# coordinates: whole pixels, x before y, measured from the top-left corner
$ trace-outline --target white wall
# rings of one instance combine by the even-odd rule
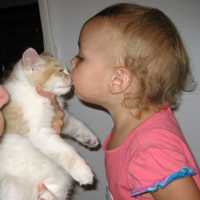
[[[48,0],[51,24],[54,43],[57,47],[58,51],[58,58],[67,65],[68,69],[72,69],[70,65],[70,61],[78,52],[78,48],[77,43],[79,35],[79,32],[84,22],[102,9],[112,4],[120,2],[129,2],[131,1],[107,0]],[[197,82],[200,83],[200,0],[135,0],[134,2],[139,4],[158,8],[168,15],[176,25],[182,36],[191,60],[192,71]],[[200,111],[199,107],[200,93],[200,88],[198,84],[196,91],[189,93],[185,93],[182,97],[181,105],[178,110],[174,113],[181,127],[183,133],[192,151],[199,166],[200,166]],[[105,199],[105,183],[104,158],[104,154],[102,148],[97,151],[90,151],[79,145],[73,142],[73,144],[78,151],[92,168],[98,181],[95,189],[88,190],[78,186],[73,199],[84,200],[100,200]],[[86,106],[74,96],[69,102],[69,110],[78,118],[87,124],[96,134],[99,138],[102,144],[103,144],[113,125],[111,118],[106,112]],[[46,0],[38,0],[40,2]],[[47,38],[43,38],[48,42]]]

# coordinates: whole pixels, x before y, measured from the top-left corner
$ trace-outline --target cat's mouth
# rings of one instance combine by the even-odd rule
[[[71,84],[67,86],[61,86],[57,88],[60,88],[65,89],[71,87]]]

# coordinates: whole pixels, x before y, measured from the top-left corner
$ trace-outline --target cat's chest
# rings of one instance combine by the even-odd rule
[[[24,94],[24,98],[17,96],[13,95],[11,101],[10,107],[16,107],[16,109],[20,111],[21,115],[23,115],[24,120],[28,120],[30,124],[35,124],[47,122],[51,122],[55,115],[54,107],[51,104],[50,100],[46,98],[38,96],[38,94],[34,95],[33,94],[27,95],[29,94]]]

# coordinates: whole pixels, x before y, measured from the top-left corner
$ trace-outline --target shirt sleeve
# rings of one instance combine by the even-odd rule
[[[131,189],[130,195],[136,197],[141,194],[147,192],[152,192],[157,191],[158,187],[164,187],[174,180],[188,176],[192,176],[196,174],[196,170],[191,167],[190,164],[183,154],[179,151],[175,151],[170,149],[161,148],[154,146],[147,148],[142,150],[133,155],[128,167],[128,183]]]

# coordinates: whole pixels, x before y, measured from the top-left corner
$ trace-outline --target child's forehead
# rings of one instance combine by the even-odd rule
[[[81,31],[79,39],[79,47],[82,53],[87,51],[92,52],[90,51],[97,52],[102,52],[102,54],[106,54],[108,57],[117,58],[115,57],[120,57],[120,52],[122,52],[122,41],[117,33],[116,34],[110,26],[110,24],[109,20],[103,17],[94,17],[85,23]]]
[[[90,32],[94,34],[104,34],[109,32],[110,31],[111,31],[109,27],[109,23],[107,19],[106,21],[106,18],[102,17],[96,17],[89,19],[83,26],[81,32],[82,34],[82,32],[86,32],[90,33]]]
[[[105,42],[108,44],[113,46],[113,45],[119,41],[119,35],[115,32],[111,26],[111,22],[105,17],[94,17],[87,21],[83,26],[80,34],[79,41],[87,39],[88,40],[94,40],[98,41]]]

